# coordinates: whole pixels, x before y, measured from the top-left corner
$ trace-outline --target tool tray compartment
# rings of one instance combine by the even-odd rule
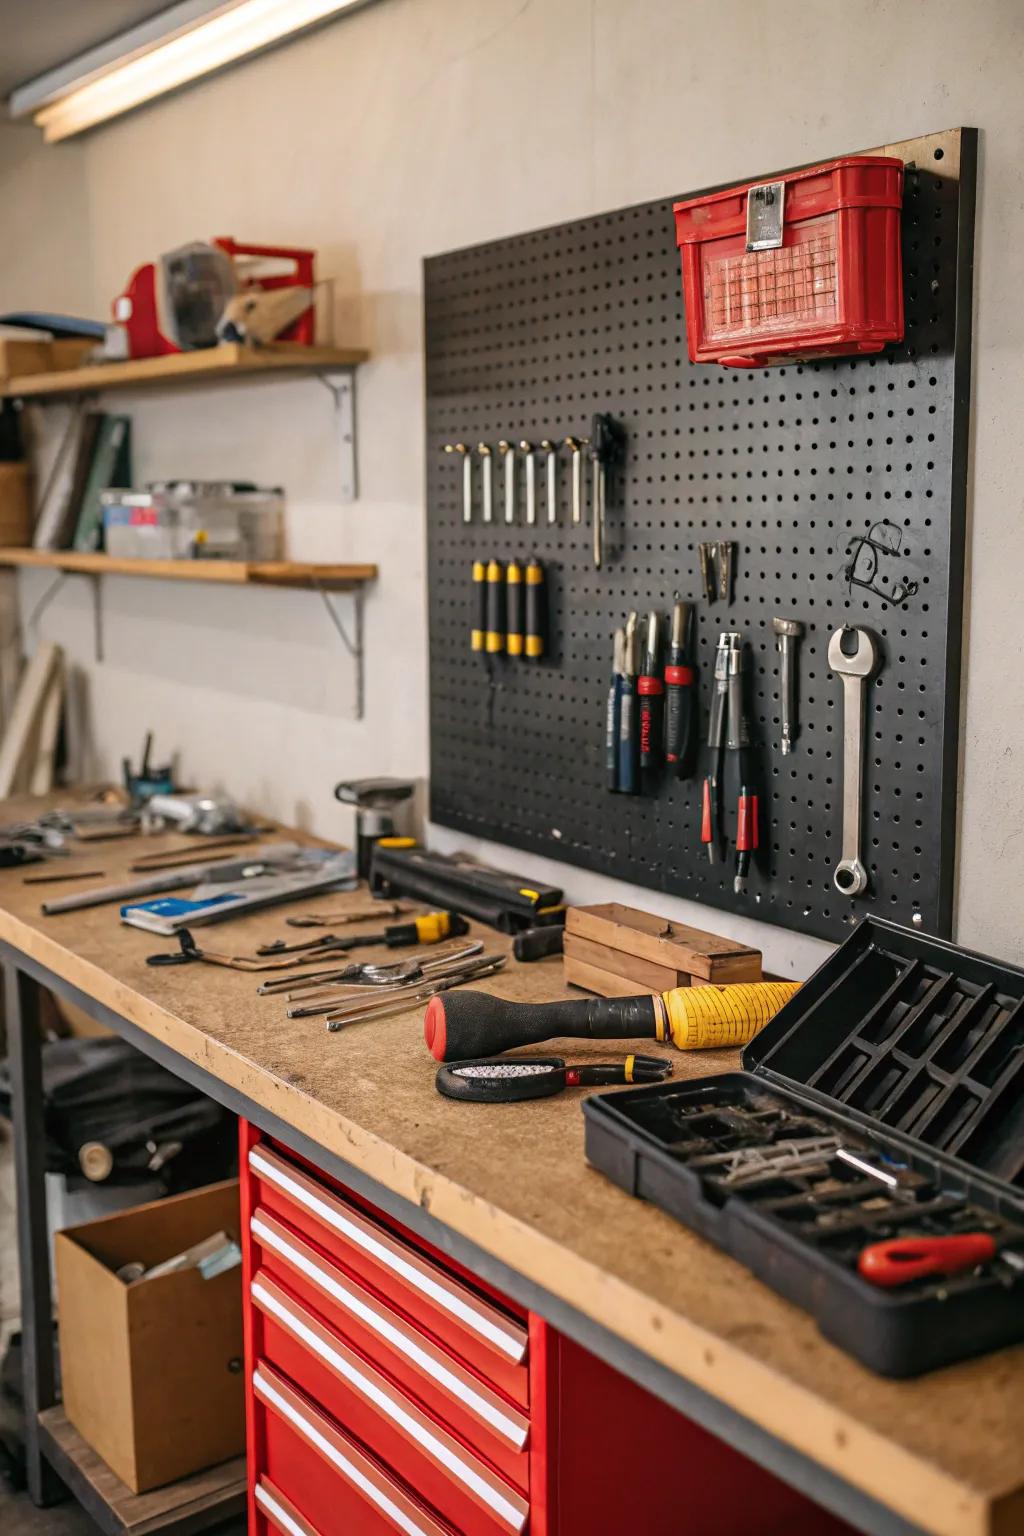
[[[591,1097],[584,1103],[587,1159],[627,1191],[654,1203],[735,1257],[781,1294],[812,1313],[826,1336],[880,1374],[905,1378],[1024,1338],[1024,1270],[999,1257],[959,1274],[914,1279],[887,1290],[862,1277],[857,1262],[865,1247],[894,1238],[986,1233],[1001,1247],[1024,1254],[1024,971],[869,916],[744,1050],[742,1072]],[[813,1144],[827,1137],[874,1169],[866,1173]]]

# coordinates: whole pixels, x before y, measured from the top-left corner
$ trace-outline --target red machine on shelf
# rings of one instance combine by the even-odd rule
[[[112,305],[114,318],[125,334],[125,354],[132,358],[158,356],[212,346],[222,339],[268,340],[267,328],[276,339],[309,346],[314,342],[314,251],[306,249],[244,243],[220,236],[210,243],[191,242],[139,267]],[[223,326],[226,311],[239,317],[230,337]],[[256,320],[260,310],[271,319],[258,335]]]
[[[746,369],[814,357],[873,353],[902,338],[904,329],[900,227],[904,167],[900,160],[881,156],[850,156],[761,183],[749,183],[674,204],[677,243],[681,250],[690,360]]]

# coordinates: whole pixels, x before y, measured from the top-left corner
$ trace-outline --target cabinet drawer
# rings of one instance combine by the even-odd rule
[[[251,1298],[256,1310],[254,1332],[256,1354],[301,1389],[344,1430],[355,1437],[466,1536],[518,1536],[525,1526],[529,1505],[517,1490],[365,1359],[262,1272],[251,1281]]]
[[[265,1467],[260,1468],[254,1491],[257,1511],[269,1536],[338,1536],[339,1532],[373,1536],[456,1536],[451,1527],[429,1511],[400,1483],[262,1362],[255,1370],[252,1381],[256,1411],[263,1414]]]
[[[250,1220],[250,1235],[259,1255],[259,1273],[281,1283],[287,1295],[303,1304],[412,1396],[467,1444],[525,1491],[528,1486],[529,1459],[526,1450],[529,1420],[394,1310],[345,1273],[283,1223],[259,1209]]]
[[[254,1494],[257,1513],[257,1536],[324,1536],[317,1531],[266,1477],[261,1477],[255,1485]]]
[[[309,1173],[290,1162],[273,1149],[261,1143],[249,1151],[248,1167],[257,1185],[252,1204],[281,1219],[322,1247],[344,1270],[371,1287],[428,1332],[518,1405],[528,1406],[527,1328],[354,1206]]]

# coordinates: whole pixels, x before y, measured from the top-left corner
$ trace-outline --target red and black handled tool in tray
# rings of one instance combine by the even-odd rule
[[[904,1237],[876,1243],[865,1248],[859,1256],[858,1267],[860,1275],[874,1285],[884,1288],[895,1288],[916,1280],[953,1276],[989,1263],[998,1257],[1018,1273],[1024,1273],[1024,1250],[1005,1246],[1006,1241],[1024,1242],[1024,1234],[1017,1233],[1015,1238],[1002,1240],[985,1232],[969,1232],[945,1236]]]
[[[676,599],[673,609],[669,645],[664,673],[665,697],[665,757],[679,779],[689,778],[694,771],[698,739],[698,717],[695,671],[692,662],[692,636],[693,612],[691,604]]]

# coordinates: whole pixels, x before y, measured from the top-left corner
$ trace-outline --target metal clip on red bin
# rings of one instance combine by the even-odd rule
[[[896,158],[855,155],[796,172],[766,183],[742,185],[674,204],[676,235],[681,252],[689,354],[692,362],[716,362],[728,367],[751,368],[815,357],[873,353],[904,336],[900,227],[904,165]]]

